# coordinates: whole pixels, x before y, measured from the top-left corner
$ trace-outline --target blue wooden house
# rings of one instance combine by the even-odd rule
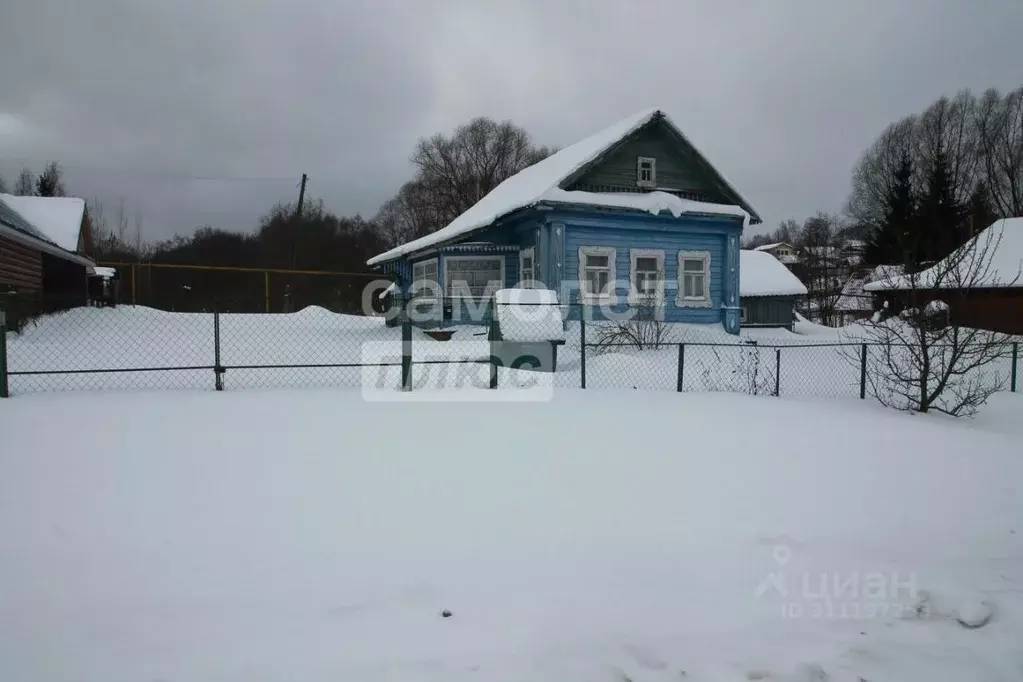
[[[740,332],[739,243],[744,227],[761,219],[743,197],[710,163],[661,110],[638,113],[510,177],[445,228],[370,259],[369,265],[394,276],[405,294],[411,297],[420,324],[479,323],[494,290],[518,286],[542,286],[558,292],[561,302],[571,304],[570,317],[578,317],[580,301],[596,319],[655,301],[658,314],[667,322],[722,325],[728,333]]]

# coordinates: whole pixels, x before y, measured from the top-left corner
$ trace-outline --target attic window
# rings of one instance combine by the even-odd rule
[[[637,170],[637,186],[642,187],[656,187],[656,159],[652,157],[638,157]]]

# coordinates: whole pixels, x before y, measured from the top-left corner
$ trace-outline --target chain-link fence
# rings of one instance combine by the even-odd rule
[[[214,390],[272,387],[334,387],[420,390],[468,387],[504,388],[536,383],[530,380],[541,374],[551,387],[596,389],[621,388],[693,392],[718,391],[757,395],[864,398],[874,394],[871,378],[883,371],[884,348],[865,343],[816,343],[813,338],[778,340],[729,336],[706,325],[658,325],[641,320],[631,339],[612,323],[593,321],[587,309],[571,308],[553,301],[524,298],[495,302],[477,324],[453,323],[444,315],[434,322],[412,319],[418,306],[398,304],[399,316],[336,313],[314,305],[292,313],[256,313],[258,300],[217,301],[208,312],[174,312],[139,306],[91,307],[60,301],[28,301],[18,296],[0,297],[6,316],[6,331],[0,334],[0,395],[67,390],[201,389]],[[1019,344],[1009,343],[981,370],[984,380],[1007,390],[1018,390]],[[459,304],[445,299],[434,308],[443,311]]]

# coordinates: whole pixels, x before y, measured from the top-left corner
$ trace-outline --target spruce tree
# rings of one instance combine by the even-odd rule
[[[931,263],[940,261],[965,242],[966,238],[964,224],[965,211],[955,198],[951,175],[945,154],[938,151],[927,179],[927,187],[920,201],[921,259]]]
[[[864,257],[866,262],[873,265],[890,264],[903,264],[907,259],[907,249],[910,254],[914,253],[918,227],[916,199],[912,184],[913,172],[913,162],[907,153],[903,158],[895,173],[884,201],[884,215],[881,223],[868,234]]]
[[[973,236],[992,224],[998,217],[992,204],[989,192],[984,182],[980,180],[972,193],[967,206],[966,215],[966,237]]]
[[[64,196],[65,191],[62,181],[62,172],[59,165],[55,162],[50,162],[36,180],[36,195],[44,197],[57,197]]]

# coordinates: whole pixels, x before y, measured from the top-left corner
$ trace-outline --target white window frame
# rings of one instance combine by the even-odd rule
[[[706,251],[679,251],[678,258],[676,305],[680,307],[711,307],[710,287],[711,271],[711,254]],[[683,266],[685,260],[703,260],[703,278],[704,288],[703,295],[698,297],[686,297],[684,283],[685,272]]]
[[[535,256],[535,247],[531,247],[519,250],[519,274],[520,286],[523,288],[532,288],[535,284],[535,273],[536,269]],[[527,257],[531,264],[528,281],[525,275],[526,270],[523,263]]]
[[[637,187],[644,187],[655,188],[657,184],[656,161],[656,157],[645,157],[641,156],[637,158]],[[646,162],[650,164],[650,180],[644,180],[642,176],[643,166]]]
[[[435,267],[435,271],[439,276],[439,262],[438,258],[433,258],[419,261],[412,263],[412,284],[410,288],[410,292],[413,298],[428,299],[436,299],[440,293],[439,282],[437,278],[433,279],[434,287],[424,287],[420,290],[417,286],[417,282],[424,281],[432,281],[425,278],[417,278],[416,273],[416,268],[424,268],[432,263]]]
[[[477,297],[450,293],[451,289],[451,281],[448,270],[450,262],[458,262],[470,260],[498,260],[500,264],[500,280],[498,288],[491,292],[490,295],[499,290],[505,288],[506,268],[505,257],[502,255],[480,254],[476,255],[444,256],[444,288],[445,296],[454,299],[462,299],[477,300]]]
[[[641,258],[655,258],[657,262],[658,278],[655,295],[656,305],[663,305],[665,285],[665,251],[660,249],[630,249],[629,300],[630,306],[648,302],[643,299],[636,285],[637,261]]]
[[[613,304],[617,302],[616,289],[616,251],[615,247],[597,246],[581,246],[579,249],[578,282],[580,289],[580,296],[583,303],[596,304]],[[589,256],[601,257],[608,256],[608,284],[610,290],[600,294],[591,294],[586,291],[586,259]]]

